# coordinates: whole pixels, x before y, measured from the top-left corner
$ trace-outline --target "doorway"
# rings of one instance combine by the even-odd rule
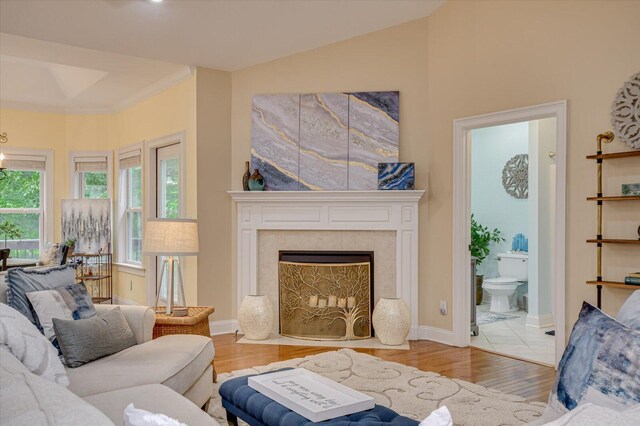
[[[148,194],[149,218],[183,218],[185,208],[185,133],[181,132],[146,142],[147,159],[149,159],[146,180],[148,187],[146,193]],[[149,306],[154,306],[159,283],[158,279],[161,275],[164,257],[150,257],[147,278],[147,299]],[[165,286],[164,292],[160,294],[160,301],[165,302],[167,297]],[[184,301],[176,299],[176,303],[184,303]],[[179,292],[175,292],[177,298]]]
[[[475,345],[491,351],[549,364],[557,364],[564,349],[565,324],[564,311],[564,282],[566,139],[566,101],[454,120],[454,339],[457,346]],[[489,282],[477,287],[469,272],[472,259],[472,219],[476,231],[481,230],[491,238],[477,271],[486,276]],[[471,319],[480,320],[480,336],[471,336]],[[475,294],[487,299],[475,311],[472,305]],[[556,348],[543,348],[551,340]],[[523,193],[523,175],[528,193]],[[556,336],[543,334],[552,330]],[[518,146],[516,134],[522,139]],[[502,135],[504,139],[501,146],[499,140]]]
[[[555,331],[552,311],[553,237],[555,231],[554,214],[556,127],[556,119],[552,117],[543,119],[472,129],[470,134],[471,152],[470,164],[471,176],[471,253],[476,272],[475,283],[477,288],[471,290],[476,305],[472,317],[477,328],[472,325],[471,346],[497,353],[521,358],[553,366],[555,359]]]

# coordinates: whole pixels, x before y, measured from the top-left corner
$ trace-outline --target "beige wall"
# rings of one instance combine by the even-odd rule
[[[449,1],[430,17],[232,73],[232,187],[240,190],[244,161],[249,158],[251,139],[251,97],[260,93],[384,90],[400,90],[400,160],[416,162],[416,187],[428,189],[428,195],[421,205],[419,292],[420,304],[419,321],[421,325],[452,329],[452,315],[441,316],[438,311],[439,300],[452,300],[452,120],[459,118],[564,99],[569,100],[567,262],[567,328],[573,324],[583,299],[595,302],[595,289],[583,283],[595,274],[595,249],[583,242],[595,232],[595,207],[584,200],[595,192],[595,164],[583,158],[595,150],[595,135],[609,128],[609,108],[617,88],[640,68],[640,55],[636,55],[640,29],[636,21],[640,13],[640,2],[607,1],[593,2],[556,1],[520,2],[489,1],[475,2]],[[629,249],[610,251],[620,271],[640,267]],[[603,307],[614,313],[629,293],[622,290],[605,290]],[[616,173],[631,174],[632,163],[606,164]],[[626,219],[620,219],[631,233],[631,218],[637,209],[626,212]],[[620,142],[610,149],[624,149]]]
[[[226,192],[231,188],[231,73],[199,68],[197,72],[196,104],[197,108],[197,156],[198,170],[197,174],[198,188],[197,187],[200,249],[198,267],[199,278],[197,300],[200,305],[215,305],[214,319],[232,319],[232,290],[231,273],[233,266],[231,254],[231,201]]]
[[[186,136],[186,197],[186,216],[197,218],[196,105],[196,78],[192,77],[158,94],[114,114],[85,115],[81,114],[65,115],[7,109],[0,110],[0,128],[9,135],[9,146],[54,149],[54,238],[60,240],[60,211],[61,200],[69,197],[68,190],[68,160],[70,151],[116,150],[128,145],[184,131]],[[146,277],[120,271],[114,267],[114,294],[132,302],[146,303]],[[187,303],[196,304],[198,297],[197,280],[197,258],[187,258],[185,276]],[[114,212],[117,205],[118,164],[114,164]],[[145,193],[144,207],[145,215],[148,210]],[[114,163],[117,156],[114,152]]]

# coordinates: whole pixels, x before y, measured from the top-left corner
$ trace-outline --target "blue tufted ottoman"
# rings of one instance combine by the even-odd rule
[[[336,418],[320,423],[314,423],[253,389],[248,384],[249,375],[225,381],[218,390],[222,398],[222,404],[227,413],[227,418],[233,425],[237,425],[237,417],[241,418],[251,426],[308,426],[318,424],[329,424],[339,426],[381,426],[385,425],[404,426],[418,426],[418,421],[402,416],[390,409],[376,404],[373,409]]]

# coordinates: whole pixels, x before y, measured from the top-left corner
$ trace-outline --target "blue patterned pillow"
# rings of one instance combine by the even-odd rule
[[[58,344],[53,326],[53,318],[69,320],[87,319],[96,316],[96,312],[90,296],[87,291],[83,283],[79,283],[53,289],[26,293],[35,313],[37,319],[42,328],[42,332],[52,343],[59,350]]]
[[[559,365],[555,382],[552,388],[548,406],[544,416],[547,419],[561,416],[579,405],[589,402],[619,411],[635,404],[640,404],[640,331],[631,329],[613,319],[588,303],[584,302],[579,318],[574,327]]]
[[[21,313],[40,329],[41,328],[32,310],[26,294],[30,292],[55,289],[54,288],[75,284],[75,270],[72,266],[67,265],[45,269],[33,269],[11,268],[7,271],[7,304]]]

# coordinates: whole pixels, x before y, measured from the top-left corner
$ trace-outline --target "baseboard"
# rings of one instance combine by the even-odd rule
[[[114,295],[113,298],[113,303],[119,305],[138,305],[140,304],[136,302],[122,297],[120,296]]]
[[[454,338],[453,331],[434,327],[428,326],[418,326],[418,340],[428,340],[444,344],[451,346],[455,346],[453,342],[454,342]]]
[[[554,325],[553,314],[546,314],[538,316],[533,315],[529,313],[526,318],[526,326],[537,328],[543,328],[550,327]]]
[[[234,319],[229,320],[210,321],[211,336],[223,334],[234,333],[241,328],[240,327],[238,321]]]

